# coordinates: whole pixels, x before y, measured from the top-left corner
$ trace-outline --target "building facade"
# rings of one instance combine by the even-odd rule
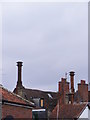
[[[34,108],[34,103],[31,102],[26,100],[20,96],[13,93],[4,88],[5,87],[0,86],[0,94],[2,94],[2,99],[1,97],[2,101],[2,107],[1,105],[2,109],[2,115],[1,116],[2,120],[14,119],[21,118],[19,119],[25,118],[32,119],[32,108]]]

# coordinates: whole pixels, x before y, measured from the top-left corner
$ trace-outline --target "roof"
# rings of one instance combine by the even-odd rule
[[[8,90],[1,86],[0,87],[0,93],[2,96],[2,100],[7,101],[9,101],[22,104],[27,104],[33,106],[35,105],[31,102],[27,100],[26,100],[20,96],[15,94],[15,93],[12,92]]]
[[[24,92],[29,100],[32,98],[44,98],[44,105],[47,110],[47,108],[52,111],[56,105],[57,103],[57,93],[55,92],[48,92],[39,90],[29,89],[23,89],[26,91]]]
[[[83,103],[85,104],[64,104],[60,106],[57,105],[53,111],[52,112],[50,116],[50,118],[57,118],[57,115],[59,119],[70,119],[79,118],[79,117],[86,107],[87,104]],[[59,106],[59,110],[58,108]]]
[[[47,108],[52,111],[56,105],[57,103],[57,92],[52,92],[37,90],[33,89],[29,89],[23,88],[23,93],[24,95],[23,96],[25,97],[23,98],[33,102],[33,98],[43,98],[44,100],[44,106],[47,110]],[[15,90],[14,91],[15,93]]]

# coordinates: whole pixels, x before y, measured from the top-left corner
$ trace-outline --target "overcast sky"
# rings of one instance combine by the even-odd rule
[[[88,82],[88,3],[42,3],[37,3],[39,4],[33,3],[34,4],[28,3],[5,3],[4,5],[3,3],[2,14],[2,24],[3,50],[2,55],[3,53],[3,76],[2,83],[4,87],[10,90],[12,90],[15,88],[17,80],[17,69],[16,62],[19,60],[23,61],[23,69],[22,78],[23,84],[25,87],[38,89],[44,90],[57,91],[57,86],[58,82],[61,78],[65,76],[65,72],[67,72],[68,74],[68,82],[69,80],[69,72],[72,70],[75,71],[75,88],[77,87],[77,83],[82,79],[84,79]]]

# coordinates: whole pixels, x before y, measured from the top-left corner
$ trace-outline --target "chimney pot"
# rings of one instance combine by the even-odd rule
[[[74,70],[73,72],[72,70],[70,73],[70,76],[74,76],[75,74]]]
[[[17,66],[23,66],[22,63],[24,62],[18,61],[17,64]]]
[[[85,80],[81,80],[81,84],[85,84]]]
[[[63,82],[66,82],[66,78],[61,78],[62,83]]]

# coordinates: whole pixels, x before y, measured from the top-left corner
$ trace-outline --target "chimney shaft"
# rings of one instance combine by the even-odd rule
[[[58,83],[58,92],[62,91],[61,90],[60,85],[60,80]]]
[[[71,71],[70,73],[70,77],[71,87],[71,92],[74,93],[74,78],[75,72]]]
[[[19,62],[21,61],[17,62],[18,70],[18,76],[17,87],[22,87],[22,75],[21,77],[22,73],[22,65],[23,67],[22,63],[24,62]]]

